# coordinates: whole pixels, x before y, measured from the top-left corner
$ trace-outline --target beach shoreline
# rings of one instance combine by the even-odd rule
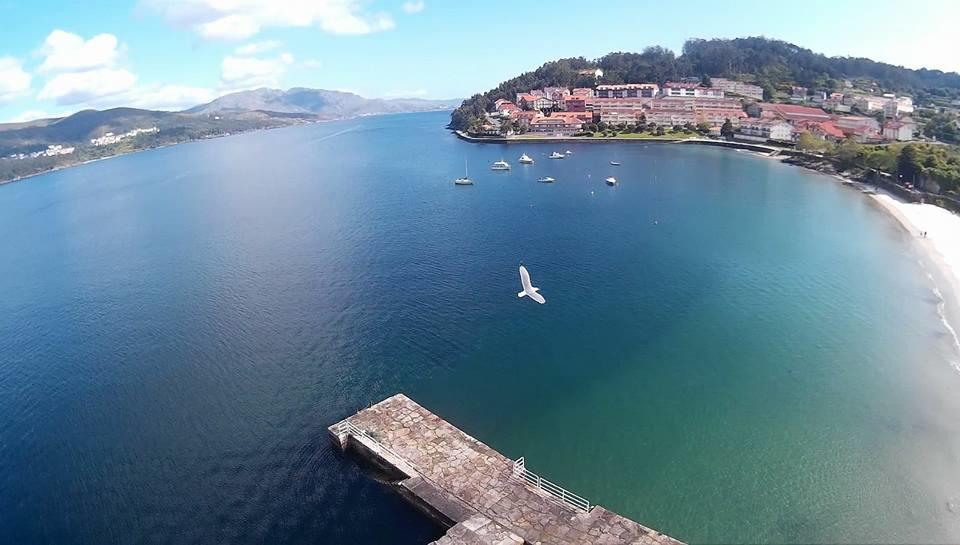
[[[786,156],[766,156],[766,158],[801,168],[827,177],[863,194],[872,203],[891,217],[910,237],[925,259],[924,267],[935,294],[940,300],[938,307],[941,322],[951,337],[956,354],[950,363],[956,371],[960,373],[960,215],[940,206],[922,202],[910,202],[874,184],[849,178],[839,173],[823,171],[808,165],[786,161]]]
[[[933,269],[927,272],[935,294],[940,300],[937,310],[942,323],[952,338],[956,354],[950,363],[960,373],[960,288],[960,216],[935,205],[924,203],[911,203],[882,190],[871,190],[868,194],[872,201],[889,214],[911,237],[917,248],[919,248]]]

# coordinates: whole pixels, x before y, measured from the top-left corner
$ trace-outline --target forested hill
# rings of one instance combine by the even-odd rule
[[[844,79],[869,80],[883,91],[911,94],[919,103],[934,98],[960,98],[960,74],[927,69],[913,70],[863,58],[841,57],[828,57],[786,42],[759,37],[731,39],[692,39],[687,41],[680,56],[663,47],[648,47],[641,53],[610,53],[598,59],[572,58],[549,62],[537,69],[502,83],[496,88],[468,99],[451,115],[451,128],[463,129],[491,108],[494,101],[500,98],[514,99],[516,93],[546,86],[593,86],[593,77],[578,74],[578,70],[599,67],[604,71],[602,83],[662,82],[686,77],[732,77],[760,85],[769,96],[786,86],[797,85],[820,91],[842,91]]]

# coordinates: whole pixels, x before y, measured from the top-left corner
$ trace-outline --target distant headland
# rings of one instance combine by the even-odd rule
[[[158,111],[122,107],[105,110],[84,110],[63,118],[42,119],[19,123],[0,124],[0,184],[58,169],[131,152],[256,130],[379,114],[448,110],[459,104],[460,100],[396,99],[370,99],[348,92],[301,88],[283,90],[262,88],[225,95],[211,102],[178,112]]]

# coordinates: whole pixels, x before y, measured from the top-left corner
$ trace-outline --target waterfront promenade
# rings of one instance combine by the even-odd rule
[[[779,154],[792,155],[796,153],[792,148],[756,143],[688,136],[680,137],[669,136],[657,137],[653,136],[640,138],[634,137],[605,137],[559,136],[537,135],[486,137],[472,136],[463,131],[458,130],[453,133],[460,139],[473,143],[506,144],[555,143],[604,143],[619,142],[648,143],[662,143],[712,146],[746,150],[773,156]]]
[[[335,443],[342,448],[354,450],[382,469],[396,482],[399,492],[420,508],[449,528],[446,535],[434,543],[440,545],[467,544],[533,544],[664,545],[681,543],[674,539],[587,501],[527,470],[522,459],[511,460],[432,413],[402,394],[397,394],[330,427],[329,432]]]

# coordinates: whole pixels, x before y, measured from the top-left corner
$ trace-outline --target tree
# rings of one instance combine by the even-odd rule
[[[665,131],[663,127],[661,126],[657,126],[655,132],[656,136],[663,136],[665,133]]]
[[[763,97],[763,101],[770,101],[774,99],[775,93],[775,89],[769,82],[765,82],[761,85]]]
[[[808,131],[804,131],[799,134],[796,146],[797,150],[808,152],[822,151],[828,148],[829,146],[827,142],[815,136]]]
[[[948,191],[957,191],[960,187],[960,154],[956,150],[943,145],[921,144],[907,144],[903,148],[898,160],[897,167],[898,174],[901,180],[923,186],[928,186],[928,181],[933,181],[942,189]]]
[[[734,128],[732,122],[728,117],[725,121],[721,127],[720,133],[723,138],[732,139],[734,135]]]
[[[947,113],[938,113],[930,117],[923,126],[923,135],[945,142],[952,143],[960,143],[960,129],[957,125],[957,118]]]
[[[472,133],[479,132],[482,128],[484,124],[484,120],[481,116],[481,118],[474,118],[471,122],[468,131]]]
[[[834,157],[841,170],[847,170],[858,165],[861,155],[862,149],[860,145],[850,138],[845,138],[836,148],[833,152]]]
[[[645,114],[641,113],[638,119],[636,126],[636,132],[645,132],[648,128]]]
[[[870,149],[864,151],[864,163],[868,168],[892,174],[896,172],[897,163],[901,150],[896,146],[883,146]]]
[[[608,129],[608,125],[606,122],[600,121],[597,125],[599,131],[603,132],[607,130]]]
[[[587,125],[586,129],[588,132],[595,133],[599,131],[598,125],[594,123],[591,123]]]
[[[701,122],[696,125],[696,130],[702,134],[705,135],[709,134],[711,127],[709,123],[703,122]]]
[[[712,82],[710,76],[706,74],[705,74],[701,76],[701,85],[705,87],[712,87]]]

